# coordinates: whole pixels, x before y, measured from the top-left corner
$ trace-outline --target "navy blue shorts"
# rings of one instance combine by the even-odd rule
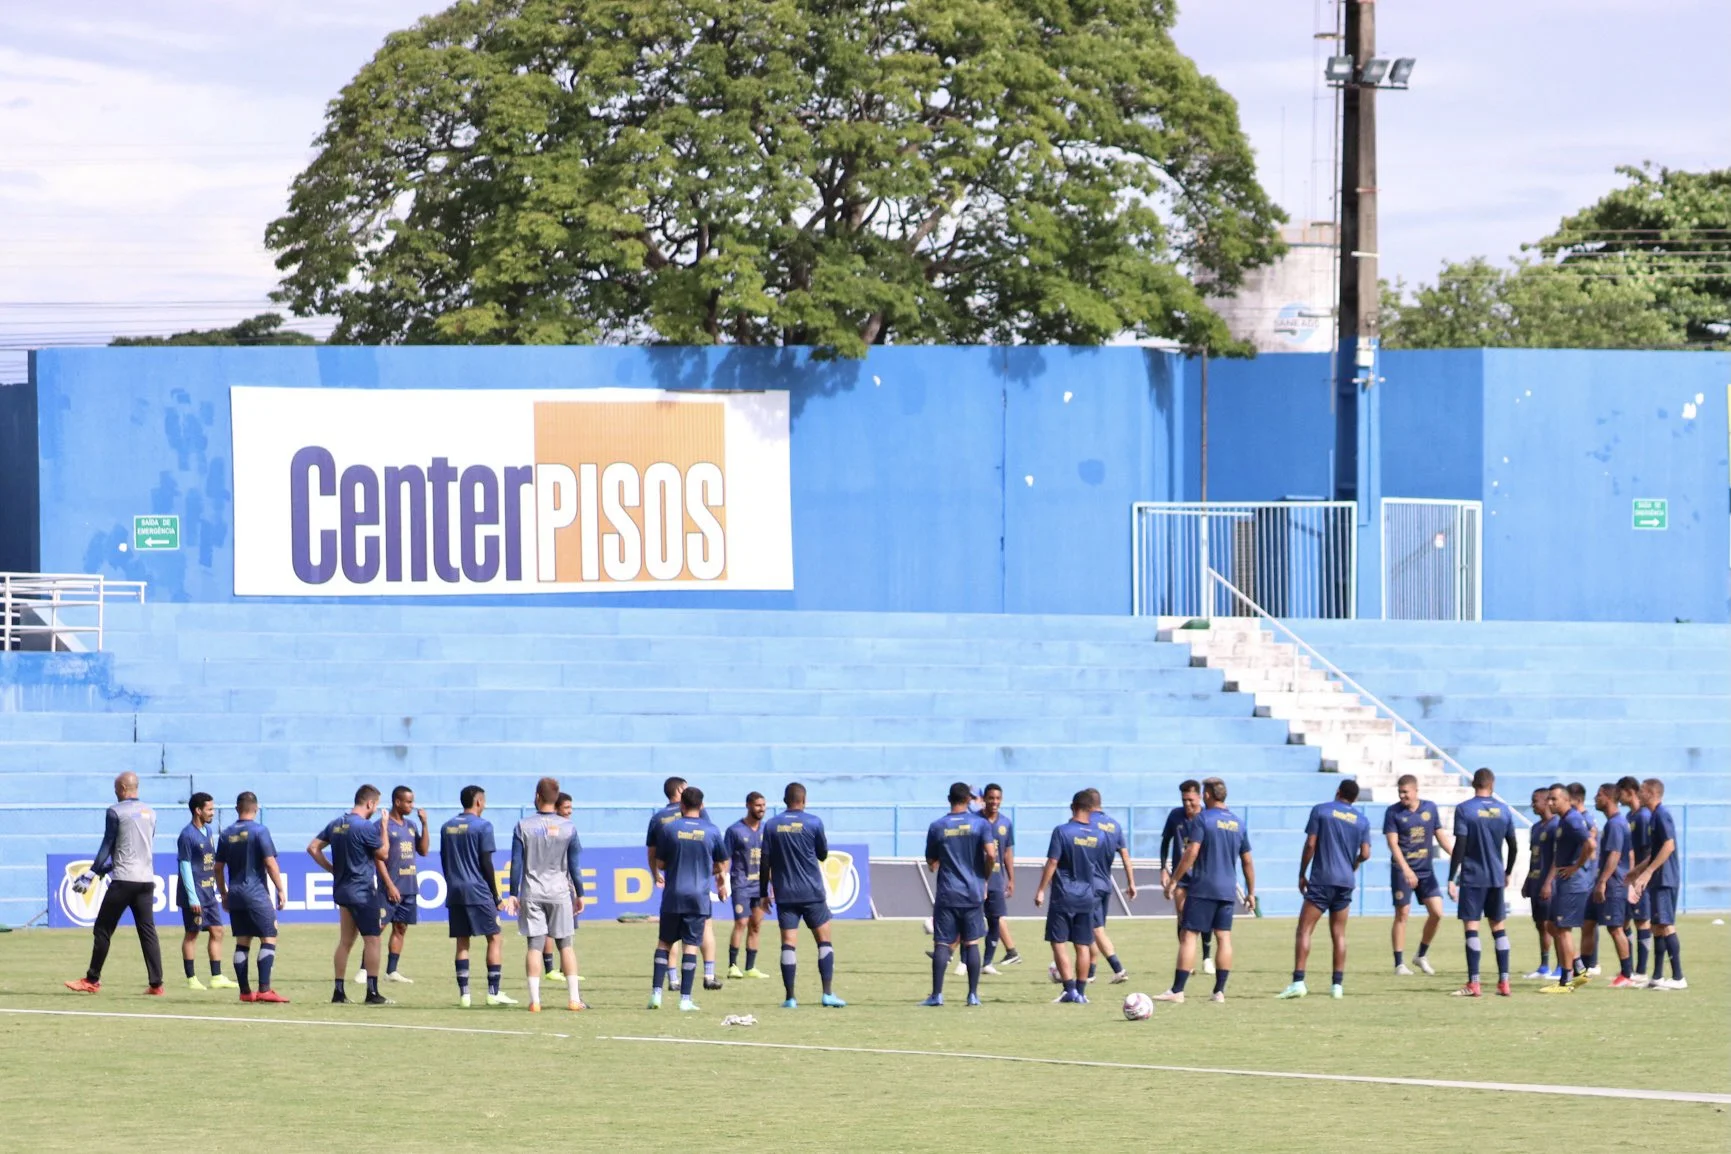
[[[1220,932],[1231,932],[1234,915],[1235,900],[1219,900],[1190,896],[1186,901],[1179,924],[1183,930],[1199,933]]]
[[[448,916],[449,938],[488,937],[501,933],[497,910],[492,904],[472,905],[461,903],[452,903],[447,906]]]
[[[274,938],[278,935],[275,906],[267,899],[250,901],[239,899],[232,890],[229,896],[230,905],[229,916],[235,938]]]
[[[784,931],[797,930],[802,922],[813,931],[831,921],[832,914],[826,902],[818,901],[806,903],[777,903],[776,910],[779,928]]]
[[[1102,928],[1107,924],[1111,895],[1110,891],[1099,895],[1094,915],[1095,928]]]
[[[383,922],[382,894],[371,899],[350,903],[340,901],[336,903],[341,910],[345,910],[349,913],[362,937],[375,937],[380,935]]]
[[[394,904],[387,903],[383,920],[387,923],[393,925],[410,926],[418,924],[418,902],[414,891],[402,892],[402,900]]]
[[[1651,922],[1651,889],[1644,889],[1639,899],[1632,903],[1628,903],[1628,919],[1633,922]]]
[[[1608,883],[1605,888],[1605,895],[1603,901],[1589,901],[1587,918],[1597,925],[1607,927],[1622,927],[1627,919],[1627,896],[1626,885],[1612,884]]]
[[[1474,922],[1488,920],[1493,923],[1505,921],[1507,910],[1506,896],[1503,887],[1460,886],[1459,890],[1458,919],[1464,922]]]
[[[690,946],[701,946],[709,916],[701,913],[671,913],[663,912],[659,919],[658,941],[672,945],[680,943]]]
[[[1570,929],[1579,928],[1585,920],[1587,907],[1590,899],[1590,890],[1578,890],[1572,891],[1563,887],[1554,887],[1550,907],[1550,918],[1559,928]]]
[[[984,913],[988,922],[1007,916],[1007,900],[1003,890],[994,890],[988,889],[985,900]]]
[[[214,928],[220,928],[225,924],[219,896],[214,890],[208,891],[199,892],[200,912],[196,914],[183,900],[180,905],[184,928],[187,933],[207,932]],[[184,899],[185,895],[182,891],[178,896]]]
[[[1435,898],[1441,897],[1441,890],[1433,869],[1414,870],[1418,885],[1408,890],[1404,875],[1397,869],[1391,869],[1391,895],[1394,907],[1399,908],[1407,906],[1415,896],[1422,905]]]
[[[1303,896],[1303,901],[1329,914],[1350,909],[1353,898],[1353,886],[1334,886],[1311,883]]]
[[[1676,919],[1677,889],[1670,887],[1653,887],[1648,893],[1651,899],[1650,920],[1655,925],[1674,926]]]
[[[760,900],[761,896],[756,888],[734,889],[730,894],[729,900],[734,920],[746,920],[751,916],[753,909]]]
[[[1045,932],[1045,941],[1056,943],[1066,943],[1079,946],[1091,946],[1093,941],[1094,922],[1092,912],[1060,912],[1054,909],[1047,913]]]
[[[948,943],[978,941],[986,936],[985,916],[983,906],[939,906],[933,911],[934,941],[941,943]]]

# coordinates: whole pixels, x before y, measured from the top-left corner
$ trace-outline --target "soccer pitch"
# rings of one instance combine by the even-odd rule
[[[1172,922],[1116,920],[1110,927],[1133,980],[1119,987],[1096,982],[1090,1007],[1055,1006],[1038,922],[1015,922],[1026,963],[983,980],[984,1007],[964,1009],[965,979],[949,978],[949,1007],[920,1008],[931,976],[918,923],[836,923],[838,1011],[817,1007],[815,948],[802,940],[799,1011],[780,1010],[780,981],[729,981],[723,991],[697,994],[702,1012],[645,1011],[654,925],[588,924],[578,936],[588,1013],[567,1013],[561,985],[546,988],[547,1012],[456,1007],[450,945],[439,924],[413,931],[401,967],[417,984],[385,986],[397,1007],[330,1006],[331,927],[285,926],[275,977],[291,1006],[240,1006],[232,991],[189,992],[179,986],[178,927],[163,925],[169,996],[147,999],[131,924],[117,933],[100,996],[71,995],[60,983],[84,972],[89,933],[33,930],[0,938],[0,1146],[13,1149],[155,1150],[240,1141],[287,1149],[644,1149],[1030,1149],[1082,1141],[1109,1149],[1385,1150],[1393,1142],[1430,1149],[1635,1148],[1687,1151],[1731,1149],[1731,1105],[1253,1076],[1228,1070],[1731,1094],[1730,928],[1692,917],[1680,923],[1689,991],[1608,990],[1602,979],[1569,997],[1536,997],[1537,984],[1517,981],[1516,998],[1451,999],[1462,973],[1459,924],[1447,921],[1433,953],[1437,976],[1393,977],[1384,918],[1354,919],[1346,999],[1326,997],[1327,935],[1318,932],[1309,999],[1275,1001],[1290,976],[1292,921],[1241,918],[1228,1003],[1209,1004],[1210,978],[1196,976],[1191,1001],[1132,1024],[1119,1013],[1124,993],[1165,989],[1174,959]],[[506,935],[505,992],[523,997],[522,939]],[[1530,928],[1515,925],[1516,961],[1533,964]],[[11,1013],[18,1010],[142,1015],[135,1018]],[[723,1028],[723,1016],[749,1013],[756,1028]],[[777,954],[766,948],[759,967],[774,975]]]

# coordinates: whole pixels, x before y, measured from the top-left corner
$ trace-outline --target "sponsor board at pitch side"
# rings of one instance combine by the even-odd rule
[[[691,393],[630,389],[514,390],[370,390],[234,386],[231,390],[234,474],[235,594],[243,596],[439,595],[679,590],[791,590],[793,577],[788,392]]]
[[[655,915],[662,893],[654,886],[641,848],[606,847],[583,851],[581,862],[586,899],[583,917],[607,919],[626,914]],[[332,898],[332,877],[318,868],[303,851],[297,850],[278,858],[286,889],[285,908],[278,915],[282,923],[336,923],[339,914]],[[108,883],[104,878],[83,895],[73,892],[72,883],[91,865],[88,857],[50,854],[47,859],[47,903],[50,928],[90,927],[94,922]],[[832,846],[822,867],[832,912],[837,918],[868,919],[872,916],[869,847],[863,845]],[[422,921],[444,922],[446,887],[438,853],[420,859],[416,898]],[[178,862],[172,854],[155,854],[153,863],[156,885],[154,908],[157,915],[177,915]],[[501,853],[494,859],[502,893],[508,890],[509,854]],[[716,900],[713,916],[731,922],[731,905]],[[499,834],[508,840],[510,828],[499,828]]]

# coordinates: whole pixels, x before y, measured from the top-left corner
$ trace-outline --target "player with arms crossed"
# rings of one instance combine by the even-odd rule
[[[721,832],[703,818],[703,792],[694,786],[685,786],[680,795],[681,816],[662,825],[655,850],[656,870],[664,879],[649,1009],[660,1009],[663,988],[675,944],[681,945],[679,1009],[684,1013],[699,1009],[692,997],[705,930],[712,911],[711,878],[722,900],[727,900],[727,852]]]
[[[510,870],[511,901],[516,909],[520,933],[527,939],[525,970],[530,1012],[541,1012],[540,983],[546,969],[543,950],[549,938],[558,949],[568,993],[568,1011],[580,1011],[587,1008],[580,998],[574,942],[576,913],[580,913],[584,902],[580,866],[581,843],[571,820],[556,813],[559,781],[545,776],[537,782],[534,798],[535,813],[521,820],[514,829]]]
[[[1442,918],[1443,897],[1434,872],[1431,847],[1433,839],[1448,853],[1452,851],[1453,837],[1441,830],[1438,806],[1419,797],[1417,777],[1407,773],[1397,783],[1399,801],[1386,810],[1382,828],[1391,852],[1391,895],[1395,910],[1391,938],[1396,975],[1409,976],[1413,973],[1403,962],[1409,906],[1414,896],[1424,905],[1427,915],[1415,961],[1419,969],[1427,975],[1435,972],[1427,957]]]
[[[1333,949],[1332,998],[1342,998],[1347,947],[1347,927],[1358,865],[1370,859],[1369,821],[1352,807],[1360,791],[1355,780],[1348,779],[1340,783],[1333,801],[1314,806],[1308,819],[1298,881],[1303,899],[1295,939],[1295,957],[1292,983],[1276,997],[1281,999],[1302,998],[1308,994],[1305,976],[1313,929],[1322,916],[1328,916]],[[1314,874],[1309,873],[1313,861],[1316,867]]]
[[[1630,945],[1625,928],[1627,917],[1626,882],[1630,864],[1628,819],[1619,810],[1617,785],[1603,782],[1595,793],[1595,806],[1607,819],[1600,836],[1597,878],[1587,910],[1587,923],[1582,935],[1596,943],[1598,930],[1602,926],[1609,930],[1619,961],[1619,973],[1609,984],[1614,988],[1631,987],[1633,970]]]
[[[1203,807],[1201,782],[1191,779],[1180,783],[1181,805],[1170,810],[1163,826],[1159,854],[1161,888],[1174,905],[1176,936],[1181,944],[1183,940],[1183,909],[1187,896],[1189,879],[1174,872],[1186,849],[1184,834],[1189,823],[1201,814]],[[1201,934],[1201,947],[1204,973],[1212,974],[1215,970],[1212,954],[1212,931]]]
[[[479,785],[467,785],[459,793],[463,811],[442,824],[440,840],[441,862],[447,884],[448,935],[455,943],[455,972],[461,1008],[470,1008],[470,949],[473,936],[483,936],[486,942],[487,1006],[515,1005],[517,1001],[502,992],[502,943],[498,912],[503,909],[494,857],[496,850],[494,826],[482,816],[486,806],[486,792]]]
[[[236,988],[236,983],[222,973],[223,916],[214,874],[217,840],[214,799],[208,792],[193,793],[188,803],[192,820],[181,831],[177,840],[178,903],[182,912],[185,934],[181,945],[187,988],[195,990],[207,989],[195,974],[195,949],[200,932],[208,934],[207,954],[211,977],[209,988]]]
[[[1675,915],[1680,883],[1680,871],[1674,817],[1663,804],[1664,784],[1659,778],[1648,778],[1642,784],[1640,794],[1643,804],[1650,812],[1649,841],[1651,853],[1628,882],[1629,894],[1637,899],[1650,891],[1651,903],[1650,912],[1654,930],[1654,966],[1649,988],[1676,991],[1688,989],[1680,959],[1680,943],[1676,934]],[[1670,959],[1671,979],[1661,978],[1666,957]]]
[[[944,979],[953,950],[960,943],[969,983],[967,1006],[979,1006],[978,985],[982,964],[980,947],[985,935],[986,882],[996,861],[997,847],[991,828],[980,815],[968,809],[973,790],[965,783],[956,782],[949,789],[950,812],[929,825],[926,846],[927,868],[936,875],[934,886],[932,992],[922,1004],[931,1007],[942,1007]]]
[[[784,811],[764,823],[760,878],[761,900],[776,909],[781,940],[780,965],[785,995],[783,1009],[796,1009],[797,942],[802,919],[817,941],[819,974],[822,988],[821,1006],[842,1009],[847,1003],[833,993],[834,951],[830,926],[831,918],[821,864],[828,858],[827,834],[820,818],[806,810],[807,790],[797,781],[784,787]]]
[[[728,978],[733,979],[765,979],[769,976],[756,968],[761,928],[766,912],[761,898],[762,826],[768,804],[761,793],[752,790],[745,799],[746,811],[744,817],[730,826],[725,832],[729,861],[733,927],[730,938]],[[746,964],[743,970],[738,966],[742,943],[745,951]]]
[[[242,1003],[288,1003],[288,999],[275,992],[271,987],[278,934],[276,913],[284,908],[287,895],[270,831],[257,820],[259,805],[255,793],[246,790],[235,798],[236,820],[220,834],[215,863],[216,882],[223,909],[228,912],[235,939],[234,964]],[[260,943],[257,957],[259,989],[255,994],[248,979],[252,944],[256,938]],[[275,900],[266,886],[267,877]]]
[[[1181,937],[1173,985],[1167,992],[1155,996],[1155,1001],[1182,1003],[1185,999],[1184,989],[1194,967],[1198,940],[1205,931],[1217,936],[1219,960],[1211,1002],[1223,1003],[1233,961],[1231,931],[1237,894],[1235,872],[1241,866],[1245,882],[1244,908],[1251,911],[1255,906],[1255,873],[1249,838],[1241,820],[1226,807],[1227,785],[1219,778],[1209,778],[1203,785],[1206,808],[1188,824],[1185,834],[1186,846],[1174,875],[1191,879],[1181,921]],[[1169,898],[1177,884],[1168,880],[1165,888]]]
[[[1070,820],[1055,827],[1049,840],[1047,856],[1034,898],[1035,907],[1043,905],[1049,889],[1053,899],[1047,915],[1045,937],[1052,947],[1055,968],[1064,988],[1056,1003],[1088,1004],[1084,989],[1094,941],[1094,916],[1098,904],[1096,880],[1099,870],[1098,860],[1105,855],[1105,843],[1091,823],[1093,808],[1089,790],[1080,790],[1072,798]],[[1072,947],[1073,963],[1064,946]]]
[[[1540,988],[1540,994],[1569,993],[1590,981],[1582,955],[1574,939],[1574,931],[1582,928],[1586,919],[1586,908],[1596,880],[1595,854],[1596,832],[1590,820],[1572,806],[1570,788],[1558,783],[1551,787],[1549,803],[1552,813],[1559,815],[1550,858],[1550,867],[1541,886],[1541,897],[1549,904],[1551,937],[1556,947],[1559,966],[1558,983]]]
[[[391,1004],[378,990],[378,969],[383,912],[379,881],[390,905],[397,905],[401,896],[392,879],[387,861],[388,853],[380,826],[373,821],[381,794],[377,788],[367,783],[356,789],[352,811],[332,820],[308,845],[307,852],[321,869],[333,875],[332,895],[339,909],[339,940],[333,955],[334,976],[331,1002],[346,1005],[345,976],[350,954],[357,934],[363,941],[363,972],[367,973],[365,1005]]]
[[[993,963],[1000,941],[1005,949],[1004,966],[1020,964],[1022,959],[1014,944],[1007,915],[1007,901],[1015,895],[1014,856],[1015,833],[1012,819],[1002,810],[1003,788],[992,782],[982,791],[980,815],[990,826],[997,849],[996,866],[988,879],[985,906],[986,932],[982,973],[997,976],[1000,972]]]
[[[1463,923],[1467,966],[1467,984],[1452,993],[1456,996],[1477,998],[1481,996],[1480,970],[1482,954],[1479,932],[1480,921],[1488,919],[1493,936],[1499,975],[1496,994],[1509,997],[1510,944],[1506,932],[1506,885],[1515,868],[1519,847],[1512,814],[1504,803],[1494,797],[1495,775],[1489,768],[1479,768],[1472,776],[1474,796],[1456,807],[1454,819],[1454,846],[1451,852],[1449,876],[1450,896],[1458,901],[1458,919]]]

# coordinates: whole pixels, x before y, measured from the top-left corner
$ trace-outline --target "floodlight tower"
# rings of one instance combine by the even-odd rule
[[[1342,92],[1341,161],[1338,208],[1339,282],[1335,360],[1335,440],[1333,497],[1357,502],[1360,614],[1380,616],[1380,605],[1371,613],[1364,596],[1375,598],[1381,561],[1374,519],[1380,515],[1381,477],[1375,386],[1379,383],[1379,306],[1375,97],[1378,88],[1405,89],[1416,61],[1412,58],[1386,59],[1375,56],[1375,0],[1345,0],[1344,35],[1340,53],[1327,59],[1324,79]]]

